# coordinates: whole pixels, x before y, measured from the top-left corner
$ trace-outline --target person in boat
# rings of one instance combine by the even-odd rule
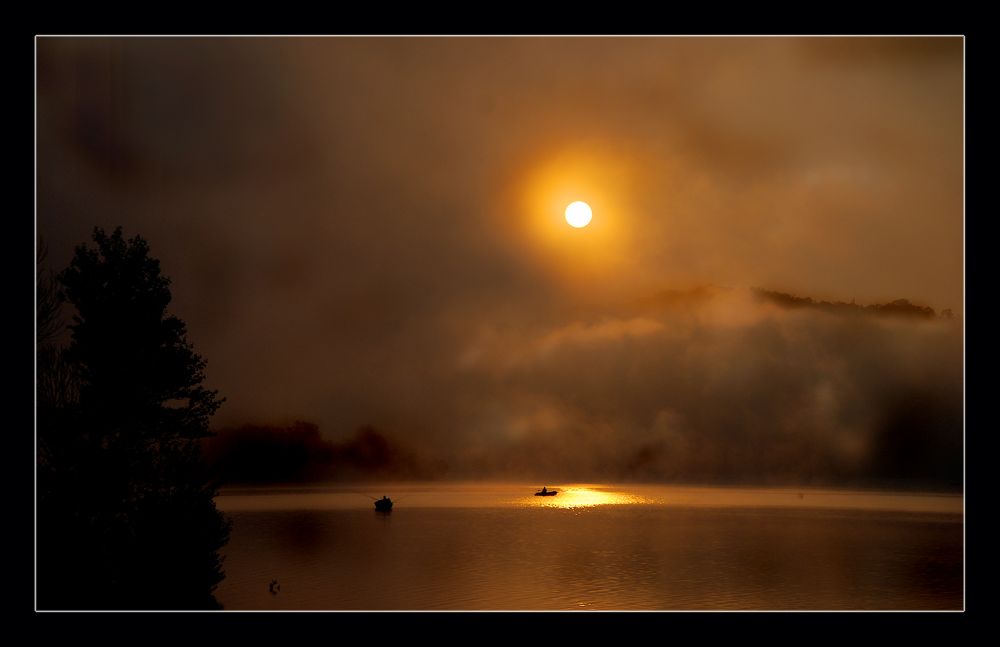
[[[389,499],[385,494],[382,498],[381,502],[383,505],[387,505],[391,503],[391,499]]]
[[[543,486],[541,493],[544,494],[548,493],[547,492],[547,487],[545,486]]]

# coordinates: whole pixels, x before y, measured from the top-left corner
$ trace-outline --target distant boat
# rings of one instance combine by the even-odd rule
[[[375,510],[382,512],[388,512],[392,510],[393,502],[386,495],[381,499],[375,500]]]
[[[554,496],[559,492],[552,490],[554,491],[547,490],[547,487],[543,487],[541,491],[535,493],[535,496]]]

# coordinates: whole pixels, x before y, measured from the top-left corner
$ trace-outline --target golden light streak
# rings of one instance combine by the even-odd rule
[[[558,491],[558,495],[549,497],[527,496],[518,502],[525,506],[559,508],[566,509],[585,508],[606,505],[621,505],[650,503],[654,502],[639,495],[585,486],[574,485],[563,487],[554,487],[549,489]]]

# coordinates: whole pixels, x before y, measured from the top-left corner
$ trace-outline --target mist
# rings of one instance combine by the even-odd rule
[[[362,427],[343,445],[321,441],[314,425],[308,442],[297,441],[301,424],[269,429],[268,442],[250,469],[275,471],[288,445],[301,454],[301,466],[285,479],[314,481],[429,478],[698,483],[959,489],[963,474],[962,334],[960,321],[918,308],[869,308],[841,303],[842,309],[806,308],[760,290],[706,288],[662,293],[617,312],[600,312],[556,326],[512,327],[484,325],[432,365],[422,367],[418,398],[404,368],[384,371],[383,382],[411,392],[385,408],[401,412],[384,432]],[[221,430],[221,446],[252,443],[257,428]],[[306,468],[307,457],[322,468]]]
[[[953,319],[829,313],[776,306],[748,290],[719,290],[700,297],[572,322],[533,334],[488,329],[461,355],[458,367],[466,387],[463,428],[477,430],[466,440],[473,473],[513,471],[536,477],[552,473],[564,477],[693,482],[830,484],[834,483],[959,486],[962,478],[962,325]]]
[[[315,424],[326,443],[345,443],[368,424],[438,477],[861,484],[953,488],[961,486],[963,431],[963,51],[961,39],[435,38],[42,38],[38,44],[38,229],[58,270],[95,225],[144,236],[173,282],[172,312],[188,323],[190,341],[208,361],[208,384],[227,398],[214,426]],[[929,318],[824,311],[763,300],[753,287],[822,300],[873,305],[906,299],[935,311]],[[571,238],[544,219],[572,196],[589,198],[596,214],[587,238]]]

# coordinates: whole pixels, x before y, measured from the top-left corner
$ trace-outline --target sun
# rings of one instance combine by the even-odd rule
[[[567,206],[565,210],[565,219],[573,228],[582,228],[587,226],[590,222],[592,218],[592,212],[591,208],[586,202],[580,201],[575,201]]]

